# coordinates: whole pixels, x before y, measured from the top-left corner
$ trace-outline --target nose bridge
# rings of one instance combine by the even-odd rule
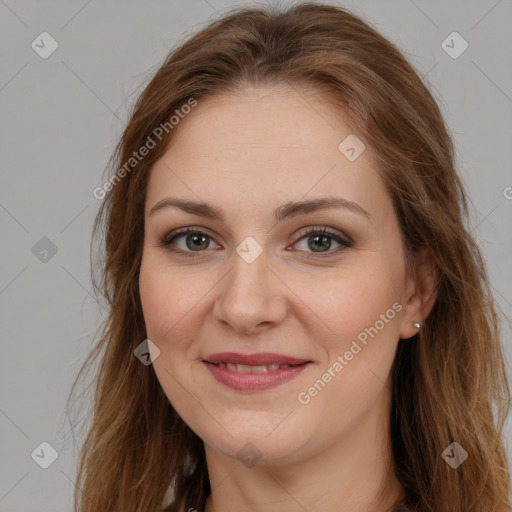
[[[231,295],[238,300],[244,299],[252,297],[255,301],[258,297],[262,298],[269,293],[268,281],[270,272],[267,267],[268,263],[267,253],[262,250],[257,250],[251,243],[243,242],[237,247],[236,254],[233,255],[232,269],[229,274],[224,292],[225,295]]]
[[[279,281],[268,268],[270,262],[266,251],[254,240],[245,239],[237,248],[232,259],[232,267],[219,291],[215,301],[214,315],[218,320],[229,324],[235,329],[243,331],[250,331],[260,324],[270,322],[277,322],[286,314],[285,298],[280,295]]]

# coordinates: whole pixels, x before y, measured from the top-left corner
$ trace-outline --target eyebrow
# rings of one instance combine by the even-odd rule
[[[371,220],[370,214],[357,203],[338,197],[322,197],[314,199],[301,201],[291,201],[284,204],[274,210],[273,216],[279,223],[285,219],[330,208],[343,208],[355,213],[361,214]],[[158,211],[168,207],[174,206],[188,213],[207,218],[215,219],[224,222],[224,216],[221,210],[211,204],[204,202],[182,199],[174,197],[169,197],[161,200],[152,207],[149,213],[151,215]]]

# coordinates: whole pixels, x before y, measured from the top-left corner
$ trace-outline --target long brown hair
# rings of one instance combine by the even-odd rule
[[[452,512],[502,512],[509,507],[509,472],[502,439],[502,428],[508,412],[510,397],[501,345],[498,319],[482,258],[469,230],[467,198],[455,169],[454,146],[436,102],[412,66],[396,47],[362,20],[343,8],[304,2],[282,10],[269,7],[239,9],[215,21],[172,51],[147,85],[133,107],[131,117],[111,159],[112,178],[101,190],[105,196],[95,221],[94,235],[100,235],[103,252],[99,262],[101,277],[93,285],[108,301],[108,316],[100,338],[77,376],[71,395],[84,369],[101,355],[95,378],[93,415],[80,456],[75,495],[75,512],[176,511],[190,506],[201,512],[210,490],[203,443],[174,410],[162,390],[151,365],[142,365],[133,352],[146,337],[137,282],[143,245],[145,192],[150,168],[164,152],[174,132],[169,119],[185,105],[209,95],[239,91],[248,86],[272,84],[305,85],[323,93],[354,128],[354,132],[373,149],[379,164],[378,170],[392,198],[403,236],[407,259],[426,247],[438,274],[438,300],[417,336],[399,342],[393,369],[393,389],[390,419],[394,469],[407,494],[406,504],[419,511]],[[469,454],[466,460],[455,469],[445,462],[440,454],[455,441]],[[144,158],[134,162],[129,159],[148,142],[150,136],[155,144]]]

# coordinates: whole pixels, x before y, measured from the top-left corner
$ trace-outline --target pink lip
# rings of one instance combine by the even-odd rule
[[[203,362],[217,381],[235,390],[240,391],[252,392],[263,391],[277,386],[293,379],[313,362],[278,354],[266,353],[247,355],[225,352],[227,353],[220,353],[209,356]],[[273,370],[261,373],[241,372],[217,366],[218,363],[230,363],[253,366],[272,364],[280,364],[294,365],[289,368]]]

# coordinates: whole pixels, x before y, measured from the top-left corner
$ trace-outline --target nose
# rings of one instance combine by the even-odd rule
[[[275,326],[282,322],[288,313],[288,304],[286,294],[286,287],[269,266],[264,252],[250,264],[237,254],[233,255],[233,263],[232,268],[216,289],[216,295],[213,310],[213,315],[215,320],[222,323],[238,333],[248,335],[262,332]]]

